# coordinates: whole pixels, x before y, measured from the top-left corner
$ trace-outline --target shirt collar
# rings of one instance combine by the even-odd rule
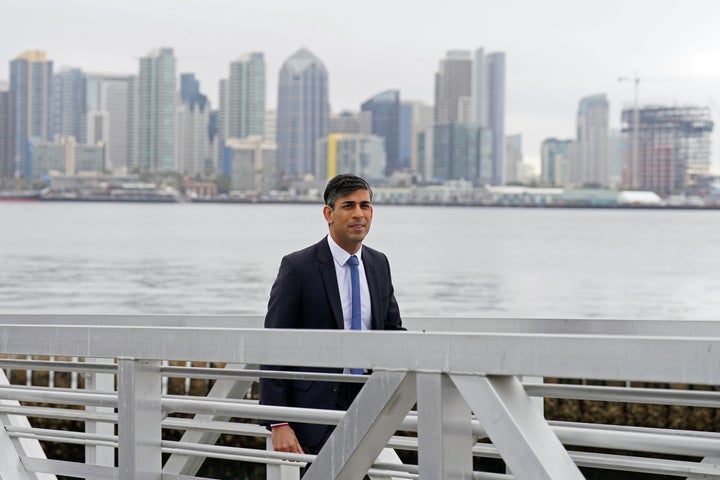
[[[327,238],[331,253],[334,259],[339,265],[344,266],[351,255],[351,254],[338,245],[334,240],[331,235],[328,234]],[[360,248],[355,254],[360,262],[361,260],[362,244]]]

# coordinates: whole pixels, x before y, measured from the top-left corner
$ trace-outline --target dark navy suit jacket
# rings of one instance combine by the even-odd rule
[[[316,244],[283,257],[276,279],[272,287],[265,322],[265,328],[344,329],[344,321],[334,262],[327,237]],[[371,322],[373,330],[403,330],[399,309],[394,294],[389,264],[385,254],[363,245],[362,258],[371,300]],[[260,403],[268,405],[328,409],[337,409],[338,383],[297,380],[260,379]],[[302,446],[315,447],[327,437],[328,426],[291,422],[290,424]],[[342,373],[341,369],[291,368],[297,370]],[[274,422],[262,421],[266,426]],[[282,369],[282,367],[266,367],[265,368]]]

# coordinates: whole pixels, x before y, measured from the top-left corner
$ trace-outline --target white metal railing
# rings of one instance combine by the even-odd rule
[[[716,409],[720,406],[720,392],[693,390],[688,385],[714,386],[720,385],[720,322],[587,320],[414,318],[404,321],[410,332],[354,332],[262,329],[260,317],[0,315],[0,374],[0,476],[3,480],[52,479],[55,475],[99,479],[193,479],[207,457],[267,465],[267,479],[299,479],[301,465],[312,462],[303,479],[360,478],[368,472],[371,478],[474,479],[582,479],[581,467],[653,473],[685,478],[720,478],[720,434],[712,432],[551,421],[546,420],[530,398],[574,399]],[[345,412],[260,406],[246,394],[261,375],[291,375],[287,373],[257,370],[259,364],[316,367],[363,367],[373,370],[356,402]],[[254,423],[257,418],[295,420],[337,425],[335,432],[318,456],[282,454],[267,448],[267,431]],[[69,372],[83,379],[84,389],[9,384],[2,370]],[[201,379],[214,382],[207,396],[168,395],[162,386],[168,378]],[[673,384],[673,389],[537,383],[531,377]],[[85,463],[46,459],[39,442],[85,445]],[[511,474],[473,471],[473,457],[502,458]],[[43,428],[32,425],[28,417],[84,422],[84,431]],[[229,447],[216,444],[221,433],[255,440],[252,447]],[[317,380],[356,381],[354,376],[292,373]],[[398,451],[417,452],[417,463],[399,463]],[[162,440],[162,430],[185,432],[179,440]]]

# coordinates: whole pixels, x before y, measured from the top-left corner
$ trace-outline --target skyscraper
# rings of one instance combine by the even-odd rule
[[[371,133],[384,139],[385,152],[386,156],[385,175],[389,175],[402,168],[400,154],[401,128],[401,115],[400,92],[396,90],[389,90],[374,96],[362,104],[361,109],[364,112],[372,112],[371,123],[372,126]]]
[[[421,177],[425,176],[422,166],[424,166],[424,157],[423,159],[424,150],[421,145],[427,130],[432,128],[434,108],[420,101],[406,101],[402,103],[410,110],[411,127],[410,138],[410,169],[414,172],[418,173]]]
[[[263,136],[264,130],[266,85],[265,78],[265,65],[263,53],[259,52],[254,52],[244,55],[230,64],[230,74],[226,84],[226,104],[221,106],[226,126],[225,133],[225,138],[244,138],[251,135]]]
[[[504,182],[504,155],[505,151],[504,147],[505,129],[505,54],[501,52],[492,53],[487,56],[487,63],[488,85],[487,91],[488,111],[488,123],[487,127],[492,133],[492,172],[491,183],[494,185],[502,185]]]
[[[176,63],[172,48],[162,48],[151,52],[145,57],[139,59],[139,73],[136,82],[134,95],[130,102],[135,104],[130,113],[132,125],[131,136],[136,135],[137,148],[132,152],[132,166],[144,171],[159,172],[177,170],[177,160],[175,155],[176,129]]]
[[[549,138],[542,141],[541,152],[541,174],[540,181],[543,186],[564,186],[567,182],[568,174],[567,170],[568,166],[568,148],[573,140],[561,140],[554,138]]]
[[[87,109],[86,74],[77,68],[64,69],[53,75],[50,114],[50,139],[60,136],[73,136],[77,142],[83,144],[87,142]]]
[[[322,62],[307,49],[300,49],[283,63],[279,77],[277,120],[278,175],[280,179],[288,180],[299,179],[308,174],[316,175],[317,144],[319,139],[324,138],[328,133],[329,121],[328,74]]]
[[[710,138],[714,125],[709,107],[691,106],[655,106],[640,107],[636,132],[633,119],[634,109],[623,109],[622,114],[623,130],[631,139],[634,134],[638,136],[638,151],[637,162],[633,163],[632,141],[627,141],[623,176],[623,183],[626,187],[652,190],[660,194],[685,193],[696,176],[706,176],[710,174],[711,158]]]
[[[128,130],[129,124],[130,76],[126,75],[102,74],[94,74],[90,73],[86,75],[87,107],[87,143],[93,145],[104,141],[106,156],[106,168],[116,173],[122,173],[127,170],[129,163]]]
[[[435,124],[444,124],[465,122],[469,119],[463,119],[461,114],[471,99],[472,91],[471,81],[472,61],[469,51],[459,50],[448,51],[445,59],[440,60],[438,70],[435,76]]]
[[[28,163],[29,139],[34,138],[48,141],[50,137],[50,97],[53,63],[47,60],[45,52],[37,50],[25,52],[10,62],[10,91],[13,101],[13,116],[15,168],[16,174],[22,177],[29,177],[31,170]]]
[[[504,175],[507,170],[504,157],[505,151],[504,143],[505,133],[505,54],[501,52],[490,53],[486,55],[482,47],[474,51],[472,75],[472,121],[489,130],[492,136],[491,184],[500,185],[506,182]]]
[[[435,96],[435,125],[459,123],[478,126],[485,131],[478,137],[482,139],[482,151],[490,155],[489,165],[483,160],[476,178],[471,181],[500,185],[504,183],[505,125],[505,54],[501,52],[486,54],[483,48],[479,48],[472,54],[468,51],[459,50],[448,52],[447,57],[441,61],[436,77]],[[438,152],[439,145],[445,142],[435,145],[434,150]],[[454,154],[447,158],[458,158]],[[468,159],[470,163],[476,161]]]
[[[200,85],[193,73],[181,75],[181,102],[177,110],[177,155],[178,171],[191,176],[202,175],[209,175],[215,172],[209,130],[211,108],[207,97],[200,92]]]
[[[7,178],[13,178],[15,174],[14,155],[14,145],[13,102],[9,87],[5,82],[0,85],[0,179]]]
[[[589,184],[607,186],[609,182],[609,105],[605,93],[586,97],[580,100],[577,116],[577,133],[576,146],[571,150],[570,167],[570,182],[575,185],[580,186]]]

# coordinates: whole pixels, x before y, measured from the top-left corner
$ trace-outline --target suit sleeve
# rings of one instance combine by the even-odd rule
[[[299,313],[301,309],[301,285],[298,273],[291,258],[287,256],[282,259],[276,279],[271,289],[267,313],[265,319],[265,328],[297,328]],[[265,405],[288,406],[287,390],[287,382],[284,380],[260,378],[260,403]],[[285,370],[283,366],[260,366],[265,370]],[[261,424],[268,425],[278,421],[268,421],[262,420]]]
[[[386,256],[382,255],[387,269],[387,281],[389,298],[388,299],[388,306],[385,313],[384,324],[384,330],[406,330],[402,325],[402,321],[398,304],[394,294],[394,289],[391,276],[389,262]]]

